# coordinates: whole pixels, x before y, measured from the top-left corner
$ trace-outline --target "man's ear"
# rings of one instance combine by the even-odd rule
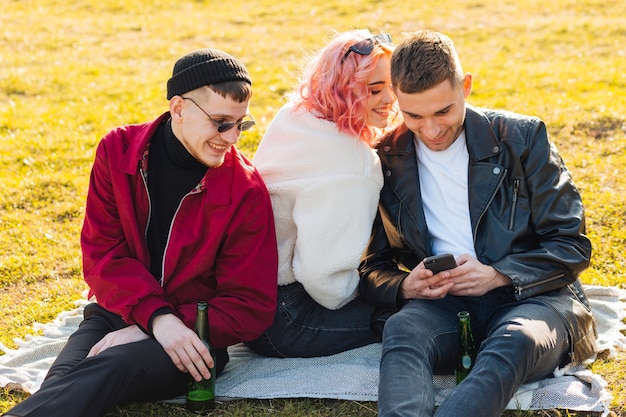
[[[176,95],[170,99],[169,106],[170,110],[170,114],[173,122],[180,122],[183,116],[182,112],[184,105],[184,99],[180,96]]]
[[[470,95],[472,87],[472,77],[471,73],[466,73],[463,79],[463,86],[464,98],[466,98]]]

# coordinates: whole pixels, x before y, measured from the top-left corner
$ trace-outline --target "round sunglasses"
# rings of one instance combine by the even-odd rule
[[[243,117],[249,117],[253,120],[246,120],[239,122],[219,122],[214,119],[191,98],[182,96],[180,97],[186,100],[189,100],[205,114],[209,119],[216,127],[219,133],[223,133],[230,130],[237,125],[238,131],[244,131],[248,130],[254,126],[256,122],[252,118],[252,116],[248,114]]]

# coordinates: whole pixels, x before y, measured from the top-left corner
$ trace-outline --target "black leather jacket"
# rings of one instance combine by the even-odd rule
[[[578,280],[579,274],[590,264],[591,244],[585,234],[584,212],[581,198],[562,160],[549,140],[544,123],[537,118],[501,111],[478,109],[468,105],[464,125],[469,156],[469,207],[475,250],[479,261],[491,266],[512,280],[515,297],[520,300],[529,298],[553,306],[569,325],[572,342],[572,361],[581,363],[595,352],[595,327],[588,302]],[[382,165],[385,182],[381,195],[378,214],[367,250],[359,268],[361,276],[360,291],[365,300],[380,307],[393,309],[402,306],[398,294],[401,282],[424,257],[431,255],[428,230],[423,212],[413,134],[403,125],[381,140],[377,146]]]

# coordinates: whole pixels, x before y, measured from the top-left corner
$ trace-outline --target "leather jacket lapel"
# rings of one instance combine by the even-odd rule
[[[506,175],[507,171],[505,167],[498,164],[491,163],[483,160],[491,158],[501,152],[501,146],[486,117],[471,106],[467,105],[465,128],[466,141],[470,159],[469,168],[469,179],[468,184],[469,204],[472,232],[475,240],[478,225],[483,215],[487,210]]]
[[[385,139],[377,146],[382,163],[386,184],[380,199],[385,199],[385,208],[394,207],[394,212],[387,214],[395,220],[399,230],[399,237],[417,254],[430,255],[429,235],[422,207],[414,135],[403,125]],[[471,223],[474,238],[481,218],[489,206],[506,175],[507,171],[503,166],[485,161],[501,152],[500,145],[485,115],[468,104],[465,125],[466,140],[470,159],[469,170],[469,202]],[[401,242],[390,242],[395,246]]]
[[[478,225],[483,215],[487,210],[506,175],[506,169],[500,165],[484,162],[480,163],[470,163],[469,170],[470,181],[469,182],[469,201],[470,217],[473,237],[475,241]]]
[[[400,238],[417,254],[429,254],[428,232],[422,206],[416,155],[413,134],[403,125],[377,148],[382,162],[386,185],[380,198],[385,200],[385,208],[393,207],[393,213],[387,214],[395,219]],[[389,242],[393,245],[401,246],[400,242]]]

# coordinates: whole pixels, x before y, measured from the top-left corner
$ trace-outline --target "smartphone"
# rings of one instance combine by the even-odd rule
[[[439,255],[424,258],[424,266],[435,274],[449,269],[455,268],[457,265],[454,256],[451,254],[443,254]]]

